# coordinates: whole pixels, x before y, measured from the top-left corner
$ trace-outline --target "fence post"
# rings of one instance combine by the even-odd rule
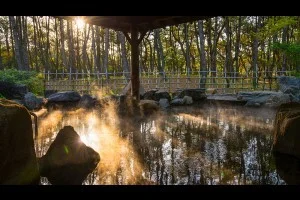
[[[200,70],[198,71],[199,75],[198,86],[199,89],[200,87],[201,80],[200,82],[201,78],[201,71]]]
[[[180,77],[178,69],[177,71],[177,80],[176,81],[177,85],[176,86],[178,90],[179,88],[179,84],[180,78],[179,80]]]
[[[117,88],[116,85],[116,78],[115,69],[114,72],[114,88],[115,92]]]
[[[148,84],[148,91],[150,88],[150,70],[148,68],[148,82],[147,80]]]
[[[71,78],[72,68],[70,66],[69,73],[69,80],[71,80]]]

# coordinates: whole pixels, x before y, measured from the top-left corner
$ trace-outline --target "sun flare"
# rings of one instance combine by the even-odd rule
[[[81,18],[80,17],[76,18],[75,22],[76,20],[76,24],[78,28],[79,29],[83,29],[85,25],[85,21]]]

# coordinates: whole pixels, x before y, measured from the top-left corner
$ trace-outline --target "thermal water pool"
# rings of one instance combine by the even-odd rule
[[[49,112],[45,118],[40,119],[39,130],[39,138],[36,142],[37,157],[44,155],[59,130],[66,125],[71,125],[80,136],[82,141],[100,154],[101,160],[94,172],[87,177],[83,184],[103,185],[107,184],[120,185],[134,184],[143,185],[153,184],[166,185],[196,184],[215,185],[222,184],[237,185],[260,184],[285,184],[278,174],[275,161],[271,150],[273,141],[272,137],[275,114],[275,110],[265,109],[246,108],[241,106],[225,106],[221,107],[203,106],[176,107],[169,111],[150,116],[138,121],[124,117],[120,117],[116,114],[115,107],[111,105],[100,111],[88,111],[80,110],[67,112],[57,111]],[[42,184],[49,184],[46,178],[42,178]]]

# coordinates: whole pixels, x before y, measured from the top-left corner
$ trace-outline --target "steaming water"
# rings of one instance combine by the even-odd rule
[[[73,126],[80,136],[82,141],[96,150],[101,155],[101,161],[93,173],[89,175],[83,184],[159,184],[163,185],[176,184],[206,184],[210,185],[223,184],[241,185],[250,184],[286,184],[283,180],[279,177],[271,150],[272,144],[272,134],[275,112],[271,110],[246,109],[242,107],[222,107],[217,108],[211,107],[182,107],[174,108],[171,112],[149,117],[145,120],[135,123],[133,119],[118,118],[114,109],[114,105],[109,105],[105,110],[88,112],[81,110],[65,113],[58,111],[51,112],[41,120],[39,127],[40,138],[36,143],[37,157],[44,155],[60,129],[67,124]],[[42,184],[49,184],[46,178],[42,178]]]

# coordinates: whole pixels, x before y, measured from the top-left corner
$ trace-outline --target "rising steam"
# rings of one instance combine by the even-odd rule
[[[79,109],[74,111],[54,111],[48,114],[45,118],[40,121],[39,128],[39,151],[43,150],[40,156],[46,153],[47,149],[53,140],[54,140],[57,133],[63,126],[69,125],[74,127],[75,131],[79,134],[81,139],[86,145],[91,147],[100,154],[101,160],[97,168],[94,173],[98,174],[97,178],[94,180],[93,184],[132,184],[136,183],[135,177],[137,173],[142,174],[141,170],[142,168],[137,156],[132,146],[132,140],[128,139],[128,137],[120,137],[120,120],[116,111],[116,104],[114,101],[110,101],[100,110],[87,111],[83,109]],[[97,95],[103,95],[101,92]]]

